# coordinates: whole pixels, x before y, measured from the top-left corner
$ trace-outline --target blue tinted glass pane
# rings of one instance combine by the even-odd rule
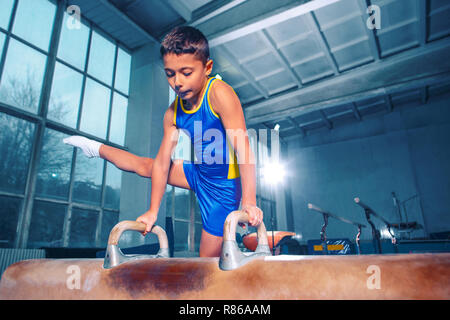
[[[174,221],[174,250],[177,251],[183,251],[188,250],[188,243],[189,227],[189,223],[187,222],[178,221]]]
[[[115,88],[123,93],[128,94],[129,90],[130,69],[131,67],[131,56],[120,48],[118,50],[117,64],[116,69]]]
[[[49,46],[53,24],[56,8],[54,4],[47,0],[20,0],[18,6],[15,18],[12,32],[18,36],[24,39],[42,49],[47,51]]]
[[[83,104],[80,130],[91,134],[101,138],[106,139],[107,126],[109,111],[110,93],[109,89],[90,79],[87,78]]]
[[[44,135],[43,149],[42,150],[37,177],[36,188],[36,194],[39,196],[62,199],[68,199],[71,167],[73,151],[73,147],[66,145],[61,141],[69,135],[67,135],[50,129],[46,129]]]
[[[103,174],[103,168],[104,160],[97,158],[88,158],[77,148],[77,155],[75,167],[74,182],[72,199],[75,201],[96,205],[100,205],[101,201],[101,189]]]
[[[101,237],[100,239],[101,243],[101,247],[106,247],[109,236],[110,233],[112,229],[119,221],[119,212],[116,212],[105,210],[103,212],[101,230]]]
[[[194,208],[195,222],[200,222],[200,223],[202,222],[201,213],[197,198],[195,198],[194,203]]]
[[[57,62],[55,68],[50,98],[48,114],[49,119],[62,123],[75,129],[77,123],[83,76],[79,73]]]
[[[168,184],[167,183],[166,190],[166,217],[168,217],[172,218],[174,213],[174,206],[173,189],[174,187]]]
[[[0,190],[13,193],[24,193],[33,140],[34,135],[35,125],[29,122],[1,113],[0,114]]]
[[[66,212],[66,205],[51,203],[40,201],[35,201],[33,207],[33,211],[29,230],[28,245],[29,248],[51,247],[63,247],[63,229]]]
[[[189,190],[184,189],[180,188],[175,188],[175,218],[190,219],[190,199]]]
[[[46,61],[46,56],[31,48],[11,38],[9,43],[4,70],[2,76],[0,86],[0,100],[5,103],[32,112],[37,113]]]
[[[120,191],[121,187],[122,171],[120,170],[111,163],[107,163],[106,183],[105,196],[105,207],[120,210]]]
[[[6,30],[8,29],[8,25],[10,20],[11,13],[14,2],[14,0],[1,0],[0,20],[0,27],[5,29]]]
[[[63,60],[82,70],[84,70],[86,56],[88,43],[89,33],[89,28],[81,23],[78,24],[79,28],[75,28],[71,22],[73,18],[66,13],[65,13],[61,32],[60,43],[58,48],[58,52],[57,56]]]
[[[72,210],[70,230],[69,241],[69,247],[76,247],[80,248],[95,247],[95,235],[98,222],[98,212],[96,211],[73,208]]]
[[[4,33],[2,32],[0,32],[0,54],[1,54],[3,50],[5,37],[6,37]]]
[[[0,247],[6,248],[10,248],[14,246],[14,241],[16,234],[19,213],[21,206],[21,199],[7,197],[5,196],[0,196]]]
[[[119,94],[115,93],[114,95],[113,102],[110,129],[110,133],[109,140],[120,145],[124,145],[126,124],[126,120],[128,103],[128,99]]]
[[[115,49],[115,45],[96,32],[94,30],[92,34],[92,39],[89,59],[88,72],[92,76],[97,78],[110,86],[112,83],[112,78],[114,63]]]
[[[195,223],[194,227],[195,229],[194,233],[195,232],[194,236],[195,240],[195,250],[198,251],[199,251],[200,245],[201,236],[202,232],[202,224],[196,223]]]

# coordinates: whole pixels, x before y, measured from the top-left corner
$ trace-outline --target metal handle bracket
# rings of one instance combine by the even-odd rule
[[[169,252],[168,241],[166,233],[160,226],[154,225],[151,230],[151,232],[157,235],[160,247],[158,253],[154,255],[129,255],[123,254],[118,245],[120,237],[124,231],[131,230],[141,232],[145,231],[146,225],[143,223],[135,221],[130,221],[126,220],[120,222],[114,227],[110,233],[103,266],[105,269],[109,269],[128,261],[141,259],[158,258],[169,258]]]
[[[248,215],[243,211],[233,211],[228,216],[224,225],[224,232],[221,256],[219,260],[219,267],[223,270],[233,270],[243,265],[257,257],[264,256],[270,256],[271,252],[269,247],[266,229],[264,224],[262,221],[257,228],[258,245],[255,252],[245,253],[240,250],[236,242],[236,226],[238,222],[244,223],[248,222]]]

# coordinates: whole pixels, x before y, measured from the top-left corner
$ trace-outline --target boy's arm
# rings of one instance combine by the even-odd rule
[[[154,161],[152,170],[151,193],[151,202],[150,209],[138,218],[137,221],[144,222],[147,226],[144,235],[148,233],[156,220],[161,202],[166,188],[171,161],[171,155],[177,144],[178,138],[178,133],[177,129],[173,123],[173,104],[166,112],[163,120],[164,134],[158,153]]]
[[[235,151],[238,161],[242,187],[242,209],[248,213],[249,217],[249,223],[254,226],[259,225],[263,218],[263,213],[256,205],[256,181],[255,158],[250,146],[243,111],[239,99],[231,87],[222,81],[215,81],[210,94],[210,98],[211,104],[214,110],[219,116]]]

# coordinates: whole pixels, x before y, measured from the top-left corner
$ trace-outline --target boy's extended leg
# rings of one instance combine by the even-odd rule
[[[102,144],[99,148],[99,156],[104,159],[113,164],[118,168],[124,171],[133,172],[143,177],[151,178],[153,162],[153,159],[149,158],[145,158],[137,156],[129,152]]]
[[[79,136],[71,136],[71,137],[64,139],[64,143],[81,148],[84,154],[90,158],[93,157],[100,157],[115,165],[118,168],[122,170],[135,173],[143,177],[151,178],[154,159],[138,156],[126,151],[102,144],[98,142]],[[190,189],[189,185],[185,177],[183,167],[183,160],[175,160],[172,163],[169,173],[168,180],[168,184],[186,189]]]

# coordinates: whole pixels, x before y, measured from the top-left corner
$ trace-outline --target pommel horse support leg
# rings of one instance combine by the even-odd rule
[[[223,299],[227,300],[252,299],[270,300],[281,299],[450,299],[450,253],[437,254],[358,255],[334,256],[253,256],[246,261],[240,260],[232,270],[222,270],[219,266],[219,258],[156,258],[130,259],[108,269],[103,267],[104,259],[42,259],[22,261],[12,265],[3,273],[0,283],[0,299],[196,299],[200,300]],[[234,241],[234,227],[242,213],[234,213],[226,225],[224,234],[227,241]]]

